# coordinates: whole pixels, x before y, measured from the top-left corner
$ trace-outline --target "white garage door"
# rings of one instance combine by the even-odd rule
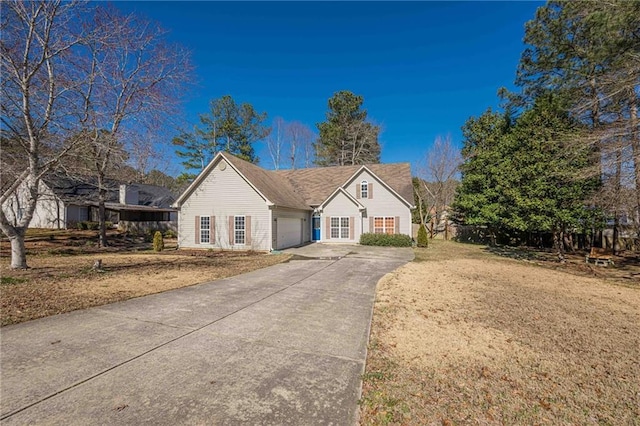
[[[293,246],[298,245],[302,243],[302,219],[286,218],[278,218],[277,223],[277,249],[282,249]]]

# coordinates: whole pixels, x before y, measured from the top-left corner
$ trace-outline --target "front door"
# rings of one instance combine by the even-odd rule
[[[312,240],[315,241],[319,241],[320,239],[320,216],[313,216],[312,219]]]

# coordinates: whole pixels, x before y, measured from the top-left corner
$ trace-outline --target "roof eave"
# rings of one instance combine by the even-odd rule
[[[366,209],[366,207],[360,203],[357,199],[352,196],[341,186],[340,186],[329,195],[318,207],[318,208],[323,209],[325,205],[326,204],[339,192],[341,192],[359,208],[359,212]]]

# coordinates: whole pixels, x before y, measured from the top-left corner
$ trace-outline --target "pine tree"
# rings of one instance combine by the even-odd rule
[[[516,104],[532,106],[536,98],[550,90],[568,100],[568,107],[573,117],[589,127],[588,135],[582,134],[567,148],[581,150],[588,144],[592,148],[591,174],[602,179],[607,190],[597,197],[600,205],[607,204],[605,199],[617,198],[606,193],[621,187],[622,171],[627,163],[633,165],[628,179],[635,184],[636,211],[640,211],[640,137],[638,115],[640,100],[637,88],[640,75],[640,2],[614,0],[605,2],[586,1],[582,2],[554,1],[538,9],[535,19],[526,24],[525,43],[529,46],[523,53],[518,69],[516,83],[523,90]],[[615,211],[619,206],[608,206]]]
[[[221,151],[228,152],[252,163],[259,163],[259,158],[255,155],[254,143],[265,138],[269,133],[269,128],[264,124],[267,118],[267,113],[258,113],[250,103],[237,104],[229,94],[219,98],[211,101],[209,113],[200,115],[200,126],[196,126],[191,133],[184,132],[172,141],[174,145],[183,148],[176,151],[177,155],[185,160],[181,163],[188,170],[201,171],[211,160],[216,153]],[[192,179],[197,175],[186,172],[178,178],[182,181]]]
[[[328,101],[329,110],[326,114],[326,122],[318,123],[319,137],[316,143],[316,164],[322,166],[367,164],[380,162],[380,145],[378,141],[380,127],[367,121],[367,111],[361,108],[364,101],[362,96],[356,95],[349,91],[341,91],[336,93]]]

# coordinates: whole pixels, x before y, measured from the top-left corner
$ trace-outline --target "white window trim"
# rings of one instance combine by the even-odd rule
[[[360,184],[360,198],[364,199],[368,199],[369,192],[368,189],[368,182],[367,180],[363,180]]]
[[[200,227],[199,231],[200,233],[199,238],[199,242],[202,244],[211,244],[211,216],[200,216]],[[208,219],[208,227],[206,228],[203,227],[203,221],[204,219]],[[207,235],[206,236],[207,241],[204,241],[203,236],[203,235]],[[207,231],[206,234],[203,234],[204,231]]]
[[[331,239],[342,239],[346,240],[350,239],[350,217],[346,216],[331,216],[330,221],[330,228],[329,233]],[[333,233],[333,229],[338,229],[338,236],[334,237]],[[333,225],[334,219],[338,219],[338,225],[337,227]],[[346,227],[342,226],[343,222],[343,219],[346,219]],[[341,236],[346,228],[346,237]]]
[[[387,234],[387,230],[391,229],[391,234],[395,234],[395,232],[396,218],[392,216],[374,216],[373,221],[373,229],[370,231],[373,233],[383,234]],[[391,228],[387,228],[386,225],[386,220],[391,218],[393,222],[393,226]],[[382,227],[376,227],[375,223],[377,219],[382,219]],[[382,229],[382,232],[376,232],[376,229]]]
[[[238,215],[234,216],[234,245],[246,245],[246,216],[244,215]],[[238,241],[237,232],[243,232],[244,237],[241,243],[239,242]],[[238,227],[237,220],[239,218],[243,218],[243,227],[241,228]]]

